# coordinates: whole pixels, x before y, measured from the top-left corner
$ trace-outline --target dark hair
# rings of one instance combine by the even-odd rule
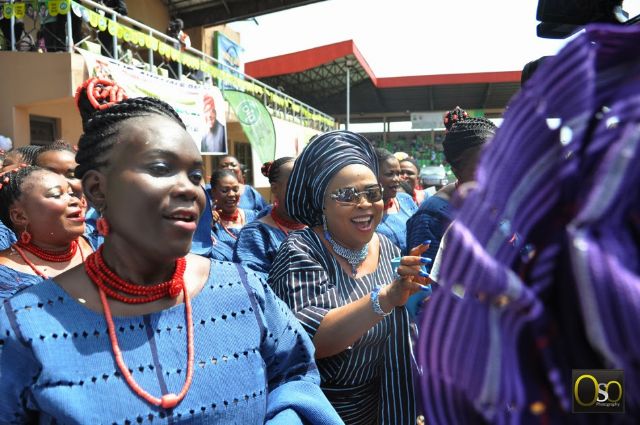
[[[171,29],[178,30],[183,30],[184,26],[184,22],[183,20],[179,18],[172,19],[169,25]]]
[[[210,182],[212,190],[224,177],[230,176],[237,180],[237,178],[236,174],[232,170],[226,169],[221,169],[214,171],[213,174],[212,173]]]
[[[241,163],[240,162],[236,157],[230,154],[226,154],[221,156],[220,155],[218,162],[221,162],[223,158],[231,158],[237,162],[239,167]]]
[[[398,162],[401,162],[399,163],[405,162],[409,162],[413,165],[414,165],[419,172],[420,168],[416,160],[412,157],[407,157]]]
[[[36,160],[37,156],[42,148],[42,146],[36,145],[29,145],[11,149],[5,153],[9,155],[14,152],[18,153],[23,158],[20,162],[24,163],[28,165],[34,165]]]
[[[269,179],[269,183],[274,183],[278,181],[280,176],[280,169],[283,165],[294,161],[294,157],[281,157],[274,161],[266,162],[262,165],[261,170],[262,174]]]
[[[84,134],[80,137],[76,159],[78,166],[75,171],[76,177],[81,178],[87,171],[99,168],[107,164],[105,157],[107,152],[113,147],[117,140],[117,135],[120,130],[121,124],[132,118],[155,115],[159,115],[172,120],[185,129],[185,125],[174,109],[168,104],[158,99],[147,97],[141,97],[122,100],[120,103],[113,103],[105,109],[97,110],[88,97],[86,86],[80,88],[76,96],[78,106],[82,115]]]
[[[391,152],[386,149],[378,147],[376,148],[375,149],[375,153],[377,157],[378,163],[379,165],[388,160],[389,159],[394,158],[395,160],[395,157]]]
[[[523,85],[529,80],[539,67],[545,60],[552,56],[544,56],[527,63],[523,68],[521,75],[521,85]]]
[[[45,169],[43,168],[31,165],[23,166],[0,175],[0,219],[6,227],[15,232],[9,213],[10,208],[14,202],[18,200],[22,194],[22,186],[26,178],[33,173],[37,171],[45,171]]]
[[[34,163],[37,162],[38,158],[45,153],[50,152],[57,152],[64,151],[76,154],[76,150],[71,145],[66,142],[62,140],[57,140],[49,144],[44,146],[38,151],[34,160]]]

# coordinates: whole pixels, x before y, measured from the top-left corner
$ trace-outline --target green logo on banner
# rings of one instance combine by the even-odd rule
[[[256,152],[261,163],[274,160],[275,158],[275,147],[276,139],[275,130],[272,119],[268,111],[262,102],[254,97],[243,92],[231,90],[226,90],[222,93],[237,116],[242,127],[252,147]]]

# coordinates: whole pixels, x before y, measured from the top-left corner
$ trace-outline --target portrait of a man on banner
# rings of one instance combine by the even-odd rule
[[[217,100],[214,91],[204,92],[203,99],[203,117],[206,124],[207,130],[202,136],[200,143],[200,149],[202,154],[223,154],[227,153],[227,145],[226,128],[224,124],[224,116],[222,108],[224,101],[221,97]]]

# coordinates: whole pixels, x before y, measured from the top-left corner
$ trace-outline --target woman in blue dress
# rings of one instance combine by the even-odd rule
[[[297,222],[290,218],[285,208],[284,197],[286,192],[287,182],[293,168],[294,158],[290,157],[284,157],[271,162],[265,163],[262,168],[263,175],[268,178],[271,185],[271,190],[274,197],[274,202],[268,214],[247,225],[241,230],[234,250],[233,261],[240,263],[253,270],[263,273],[268,274],[274,259],[281,244],[286,238],[290,232],[303,229],[305,225]]]
[[[406,221],[418,210],[412,196],[398,191],[401,179],[401,171],[400,164],[396,157],[387,150],[380,148],[376,148],[379,170],[378,179],[383,188],[384,214],[382,220],[375,231],[384,235],[388,238],[400,249],[403,256],[411,249],[415,247],[406,247]]]
[[[392,270],[391,259],[399,255],[399,250],[385,237],[374,232],[383,212],[382,191],[377,179],[378,162],[371,143],[360,135],[345,131],[334,131],[320,136],[311,141],[296,160],[287,187],[285,202],[289,216],[310,227],[293,233],[282,243],[269,275],[269,281],[277,295],[287,303],[312,339],[316,349],[316,356],[322,379],[321,388],[347,424],[372,424],[415,425],[416,419],[409,336],[409,318],[404,305],[410,294],[421,289],[419,283],[425,283],[419,256],[404,257],[396,271]]]
[[[234,157],[230,155],[226,155],[221,157],[219,163],[219,169],[227,169],[234,172],[239,182],[239,192],[240,196],[239,207],[245,210],[252,210],[256,212],[260,212],[269,205],[263,197],[256,189],[249,185],[245,184],[240,162]]]
[[[82,263],[84,258],[94,251],[91,245],[83,236],[85,229],[83,204],[63,177],[42,168],[34,166],[24,166],[0,175],[0,220],[5,227],[14,234],[19,234],[19,238],[6,249],[0,251],[0,299],[8,298],[23,288],[36,284],[49,277],[53,277]]]
[[[105,236],[104,244],[79,267],[21,291],[0,306],[0,395],[0,423],[129,423],[268,424],[341,423],[321,391],[311,343],[291,313],[258,276],[233,263],[214,261],[188,253],[196,225],[205,203],[201,184],[204,172],[202,157],[177,113],[163,101],[151,98],[128,99],[96,111],[85,123],[77,158],[85,195],[101,214],[98,224]],[[119,89],[100,80],[79,91],[81,109],[111,98],[103,92]],[[82,102],[83,97],[103,93],[92,102]]]
[[[231,261],[233,257],[233,252],[241,229],[247,224],[255,220],[257,214],[253,209],[246,210],[239,207],[239,194],[240,186],[234,172],[230,170],[223,169],[213,172],[211,179],[211,192],[216,209],[216,213],[217,219],[212,227],[212,238],[214,245],[214,250],[220,255],[224,255],[224,260]]]

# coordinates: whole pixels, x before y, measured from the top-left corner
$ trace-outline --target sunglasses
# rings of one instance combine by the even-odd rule
[[[368,188],[366,190],[359,192],[354,187],[341,188],[331,193],[330,198],[341,204],[358,205],[362,200],[363,195],[369,203],[374,203],[382,200],[383,196],[382,193],[382,189],[380,185],[376,185]]]

